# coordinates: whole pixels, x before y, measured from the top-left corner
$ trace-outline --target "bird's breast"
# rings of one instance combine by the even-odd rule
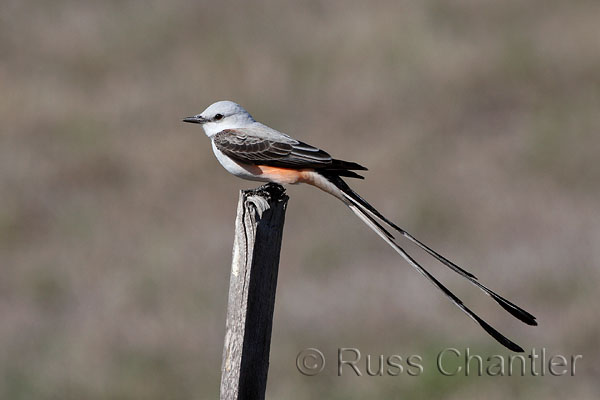
[[[212,142],[213,151],[217,159],[222,166],[230,173],[234,175],[243,179],[258,181],[268,182],[270,180],[263,176],[261,170],[257,166],[249,164],[245,164],[239,163],[232,159],[228,156],[223,153],[215,146],[214,142]]]

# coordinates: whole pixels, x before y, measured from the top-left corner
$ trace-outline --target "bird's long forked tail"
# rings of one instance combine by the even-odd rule
[[[344,203],[368,226],[409,263],[418,272],[425,277],[448,297],[455,305],[476,322],[490,335],[506,348],[516,352],[524,352],[521,347],[507,338],[469,309],[457,296],[426,270],[400,246],[396,243],[393,235],[381,225],[378,219],[388,225],[436,259],[469,281],[493,299],[503,308],[516,318],[529,325],[537,325],[536,318],[526,311],[491,290],[479,282],[475,276],[444,257],[386,218],[365,200],[350,188],[339,176],[325,175],[326,178],[342,192]]]

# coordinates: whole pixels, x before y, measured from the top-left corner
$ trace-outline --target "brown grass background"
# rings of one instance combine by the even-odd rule
[[[527,349],[545,347],[550,354],[582,354],[575,377],[444,377],[435,370],[435,354],[446,347],[469,348],[478,355],[509,354],[463,315],[340,204],[310,187],[290,187],[272,342],[268,397],[301,399],[426,398],[599,398],[599,352],[600,174],[600,3],[593,1],[336,1],[256,2],[129,1],[1,1],[0,10],[0,397],[4,399],[215,399],[218,390],[237,190],[256,186],[228,175],[218,164],[201,129],[179,122],[221,98],[241,103],[260,121],[369,168],[366,181],[352,182],[354,187],[389,217],[537,316],[541,326],[532,329],[514,320],[481,293],[423,256],[418,257],[490,322]],[[419,377],[337,376],[334,363],[337,347],[358,347],[364,355],[422,355],[425,372]],[[296,371],[295,355],[305,347],[319,347],[329,360],[322,375],[307,378]]]

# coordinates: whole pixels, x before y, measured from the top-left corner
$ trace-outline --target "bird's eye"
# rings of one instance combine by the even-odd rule
[[[223,115],[221,114],[217,114],[214,116],[214,120],[217,121],[221,120],[223,117]]]

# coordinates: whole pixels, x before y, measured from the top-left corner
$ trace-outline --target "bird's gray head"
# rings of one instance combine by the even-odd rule
[[[202,125],[206,135],[210,137],[225,129],[232,129],[241,128],[255,122],[251,115],[240,105],[231,101],[218,101],[207,108],[201,113],[194,116],[183,119],[184,122],[197,123]]]

